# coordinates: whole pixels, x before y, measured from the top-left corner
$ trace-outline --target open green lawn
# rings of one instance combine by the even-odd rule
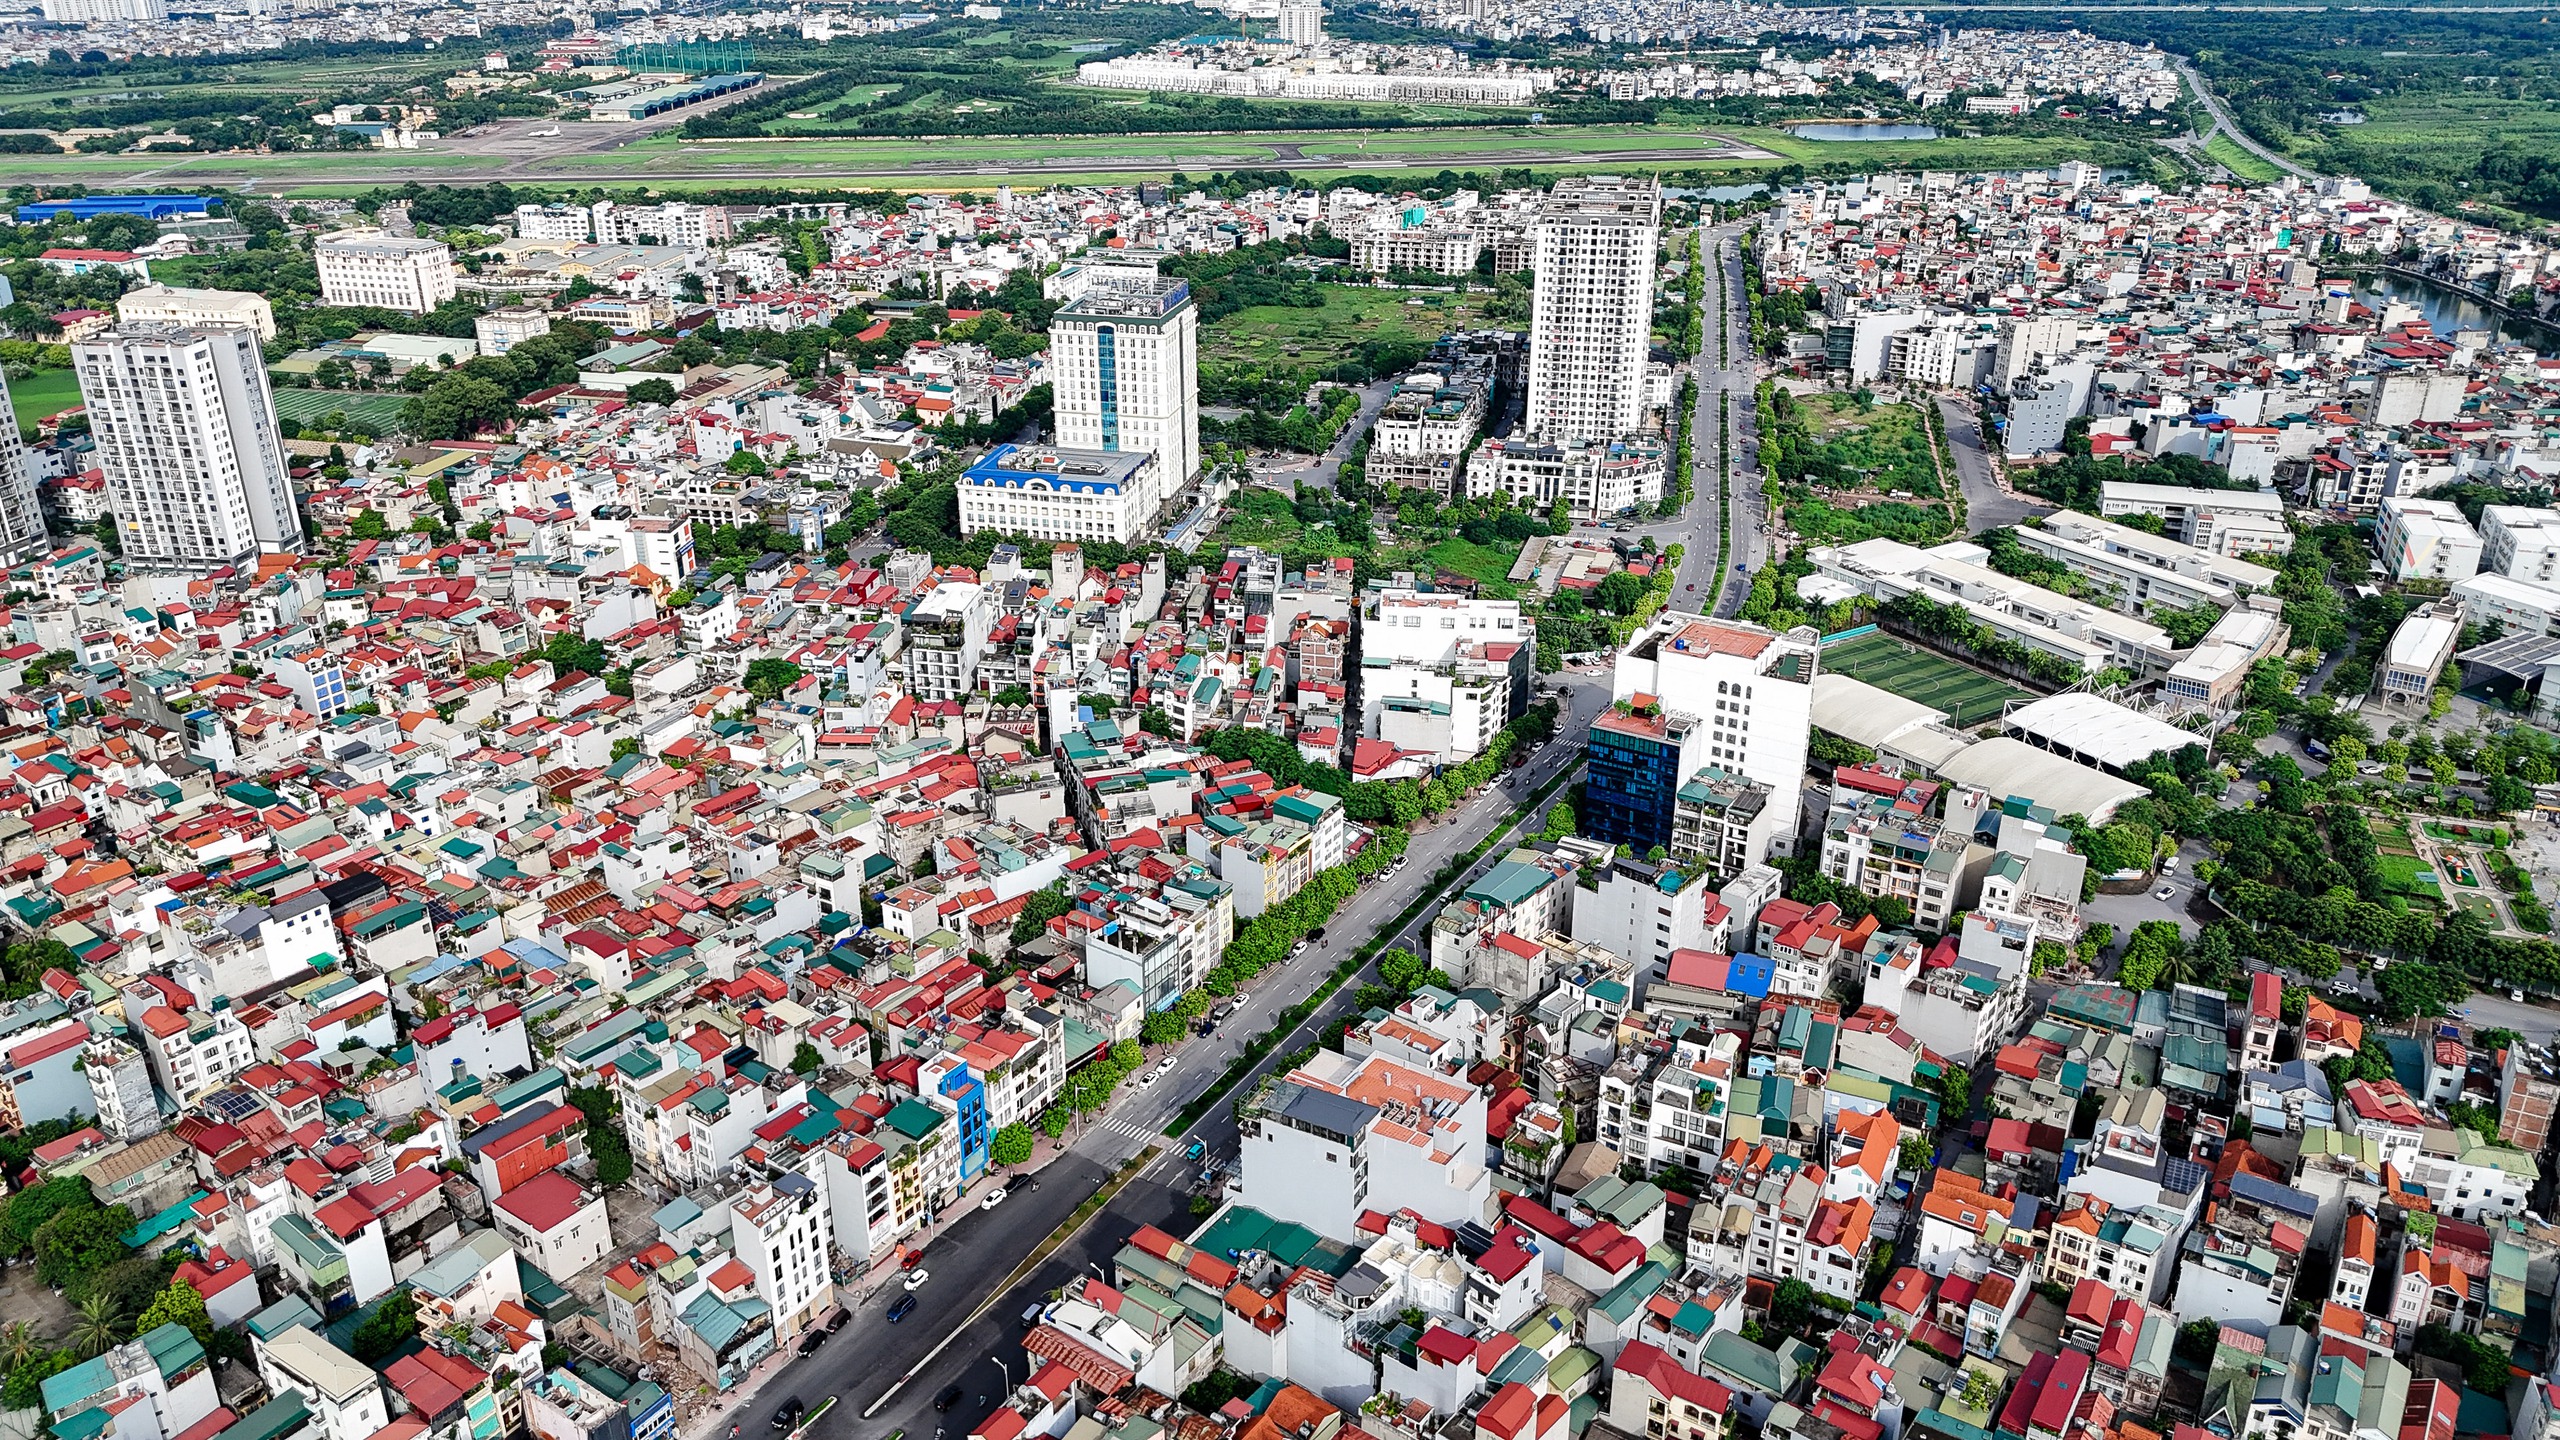
[[[1429,342],[1452,330],[1472,328],[1483,322],[1485,306],[1493,297],[1482,294],[1414,294],[1346,285],[1321,285],[1326,303],[1320,308],[1252,305],[1205,326],[1203,359],[1239,363],[1279,362],[1324,368],[1353,355],[1367,340],[1403,337]]]
[[[1849,675],[1898,696],[1947,712],[1958,727],[1969,727],[1998,717],[2009,701],[2029,699],[2027,691],[1888,634],[1870,633],[1823,648],[1820,664],[1825,671]]]
[[[82,403],[75,373],[68,369],[37,370],[25,378],[6,382],[10,399],[23,435],[29,439],[36,435],[36,421]]]
[[[2261,159],[2238,144],[2227,132],[2217,131],[2204,147],[2204,153],[2211,159],[2229,169],[2233,175],[2241,180],[2258,183],[2272,182],[2283,173],[2275,166]]]
[[[2418,857],[2414,843],[2405,825],[2397,819],[2369,814],[2367,818],[2375,840],[2379,875],[2384,895],[2442,904],[2445,893],[2430,868]]]

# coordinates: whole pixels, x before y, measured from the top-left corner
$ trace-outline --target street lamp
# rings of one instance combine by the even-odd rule
[[[1005,1381],[1005,1393],[1009,1395],[1012,1388],[1009,1369],[1000,1356],[989,1356],[990,1362],[997,1366]]]

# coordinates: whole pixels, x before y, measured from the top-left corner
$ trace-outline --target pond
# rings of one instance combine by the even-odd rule
[[[2545,328],[2500,315],[2461,292],[2434,282],[2381,272],[2366,278],[2355,298],[2376,309],[2393,300],[2415,307],[2435,332],[2446,337],[2465,329],[2491,329],[2502,339],[2531,344],[2546,351],[2560,345],[2560,335]]]
[[[1940,132],[1935,126],[1907,123],[1812,123],[1789,127],[1796,138],[1819,142],[1852,142],[1918,140],[1934,140],[1940,138]]]
[[[1769,187],[1763,183],[1704,187],[1666,188],[1663,193],[1669,198],[1716,203],[1733,203],[1758,197],[1768,193]]]

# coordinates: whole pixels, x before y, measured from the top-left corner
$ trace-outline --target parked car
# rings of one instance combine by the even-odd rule
[[[887,1313],[888,1322],[894,1324],[901,1321],[914,1311],[918,1304],[918,1297],[908,1293],[895,1302]]]
[[[797,1346],[797,1353],[805,1357],[815,1352],[827,1340],[828,1332],[821,1328],[812,1328],[803,1335]]]
[[[849,1323],[850,1313],[840,1306],[834,1310],[825,1323],[824,1328],[831,1335],[841,1330]]]
[[[981,1201],[978,1207],[982,1210],[992,1210],[1007,1198],[1008,1191],[1002,1188],[998,1188],[989,1192]]]
[[[917,1290],[930,1280],[930,1271],[920,1267],[909,1272],[903,1282],[903,1288],[910,1292]]]
[[[2166,901],[2174,899],[2176,894],[2174,887],[2164,886],[2154,893],[2156,899]]]
[[[795,1395],[784,1399],[771,1418],[771,1428],[778,1431],[786,1431],[793,1427],[806,1410],[805,1404]]]
[[[938,1394],[935,1401],[935,1409],[939,1412],[948,1412],[958,1404],[963,1394],[962,1387],[957,1384],[951,1384]]]

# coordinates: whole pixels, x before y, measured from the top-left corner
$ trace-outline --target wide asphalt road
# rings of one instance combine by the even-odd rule
[[[1023,1311],[1076,1277],[1108,1271],[1116,1251],[1145,1223],[1179,1236],[1193,1230],[1184,1147],[1198,1139],[1211,1157],[1232,1158],[1237,1140],[1231,1106],[1222,1102],[1180,1136],[1161,1133],[1181,1108],[1213,1083],[1252,1035],[1315,988],[1347,948],[1363,943],[1413,902],[1438,869],[1500,827],[1534,820],[1522,804],[1536,786],[1581,762],[1579,736],[1610,700],[1607,675],[1548,676],[1560,703],[1558,734],[1510,783],[1496,785],[1412,836],[1404,871],[1367,882],[1328,925],[1333,947],[1314,946],[1261,978],[1215,1037],[1179,1047],[1174,1069],[1153,1086],[1129,1085],[1113,1113],[1085,1125],[1068,1150],[1038,1171],[1039,1190],[1020,1183],[996,1210],[969,1214],[928,1247],[918,1309],[897,1326],[884,1319],[899,1290],[894,1282],[857,1307],[852,1322],[811,1357],[779,1360],[754,1381],[758,1393],[737,1415],[746,1432],[771,1440],[768,1418],[786,1396],[815,1406],[832,1395],[839,1403],[807,1428],[808,1440],[874,1440],[901,1429],[910,1440],[962,1437],[1025,1372]],[[993,1289],[1128,1157],[1160,1140],[1166,1151],[1067,1244],[1002,1295]],[[1337,992],[1319,1013],[1282,1041],[1235,1093],[1245,1093],[1282,1058],[1348,1016],[1358,983],[1375,977],[1373,969]],[[1390,938],[1416,951],[1436,907]],[[1450,886],[1453,893],[1500,858],[1497,847]],[[947,1414],[933,1408],[939,1393],[959,1385],[962,1397]],[[861,1412],[889,1395],[873,1416]]]

